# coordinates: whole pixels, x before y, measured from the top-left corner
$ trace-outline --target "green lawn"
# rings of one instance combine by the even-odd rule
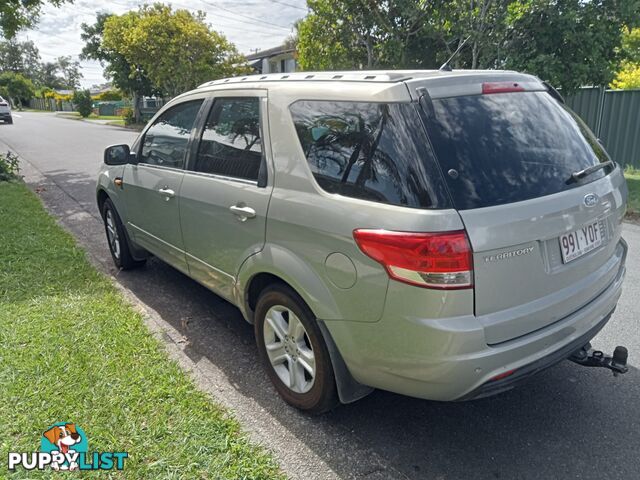
[[[41,435],[45,428],[58,421],[76,422],[87,433],[90,451],[127,451],[129,455],[124,471],[107,474],[117,478],[169,479],[173,478],[258,479],[283,478],[273,458],[248,442],[229,413],[210,401],[163,351],[159,343],[148,332],[141,318],[108,280],[88,263],[83,252],[43,209],[38,199],[23,184],[3,182],[0,186],[0,421],[3,431],[0,437],[0,477],[4,477],[8,451],[33,451],[38,449]],[[52,472],[37,474],[19,468],[11,478],[32,478],[36,476],[54,476]],[[85,472],[81,475],[106,477],[105,473]]]
[[[110,115],[93,115],[93,114],[88,118],[91,119],[111,120],[118,120],[122,119],[122,116]]]
[[[125,124],[124,119],[123,119],[120,117],[113,117],[116,118],[112,121],[109,121],[108,124],[109,125],[125,126]],[[101,116],[100,119],[107,119],[102,117],[104,117],[105,116]]]
[[[625,178],[626,178],[629,191],[628,206],[628,213],[634,215],[640,214],[640,170],[632,169],[626,169],[625,172]]]
[[[86,120],[112,120],[116,121],[123,120],[123,116],[109,115],[96,115],[92,113],[89,117],[86,117]],[[79,112],[72,111],[68,112],[55,112],[60,116],[75,119],[82,119],[82,118]]]

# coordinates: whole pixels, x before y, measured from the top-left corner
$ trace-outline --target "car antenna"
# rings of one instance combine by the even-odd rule
[[[450,62],[454,59],[466,43],[469,40],[470,36],[467,36],[464,40],[458,47],[456,50],[449,58],[439,69],[439,71],[443,71],[447,72],[452,71],[452,67],[450,66]]]

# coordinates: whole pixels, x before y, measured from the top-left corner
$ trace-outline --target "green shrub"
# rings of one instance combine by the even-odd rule
[[[127,107],[122,110],[122,115],[124,122],[125,125],[131,125],[135,123],[135,117],[133,109],[129,107]]]
[[[18,178],[18,174],[20,169],[19,164],[18,156],[9,151],[5,154],[0,154],[0,181],[8,181],[13,180]]]
[[[75,106],[76,110],[80,113],[81,116],[85,118],[91,115],[92,111],[92,101],[89,89],[88,90],[74,91],[72,102]]]
[[[115,89],[111,89],[103,92],[95,96],[93,100],[104,101],[119,101],[123,99],[123,93],[119,90]]]

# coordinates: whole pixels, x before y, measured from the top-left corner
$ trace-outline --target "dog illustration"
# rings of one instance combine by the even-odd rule
[[[66,425],[54,426],[42,434],[53,444],[58,447],[60,453],[64,454],[71,453],[75,453],[75,451],[69,448],[82,440],[81,435],[77,433],[75,424],[71,423],[67,423]],[[77,470],[79,465],[75,462],[71,462],[69,465],[63,464],[61,465],[56,462],[52,462],[51,467],[55,470]]]

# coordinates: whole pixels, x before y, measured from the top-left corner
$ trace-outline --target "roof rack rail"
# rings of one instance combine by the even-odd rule
[[[337,72],[333,71],[319,72],[291,72],[284,75],[282,73],[260,74],[238,77],[233,77],[206,82],[197,87],[202,88],[226,83],[253,82],[290,81],[338,81],[395,83],[409,79],[416,75],[432,74],[438,71],[430,71],[424,70],[422,71],[343,71]]]
[[[506,72],[497,70],[468,70],[460,69],[452,73],[447,62],[439,70],[385,70],[351,71],[295,72],[283,72],[264,74],[258,74],[239,77],[234,77],[215,80],[201,84],[198,88],[202,88],[225,84],[243,83],[244,84],[255,83],[278,82],[354,82],[383,83],[397,83],[414,79],[428,78],[448,76]],[[448,61],[455,57],[455,53]],[[463,42],[460,47],[464,46]]]

